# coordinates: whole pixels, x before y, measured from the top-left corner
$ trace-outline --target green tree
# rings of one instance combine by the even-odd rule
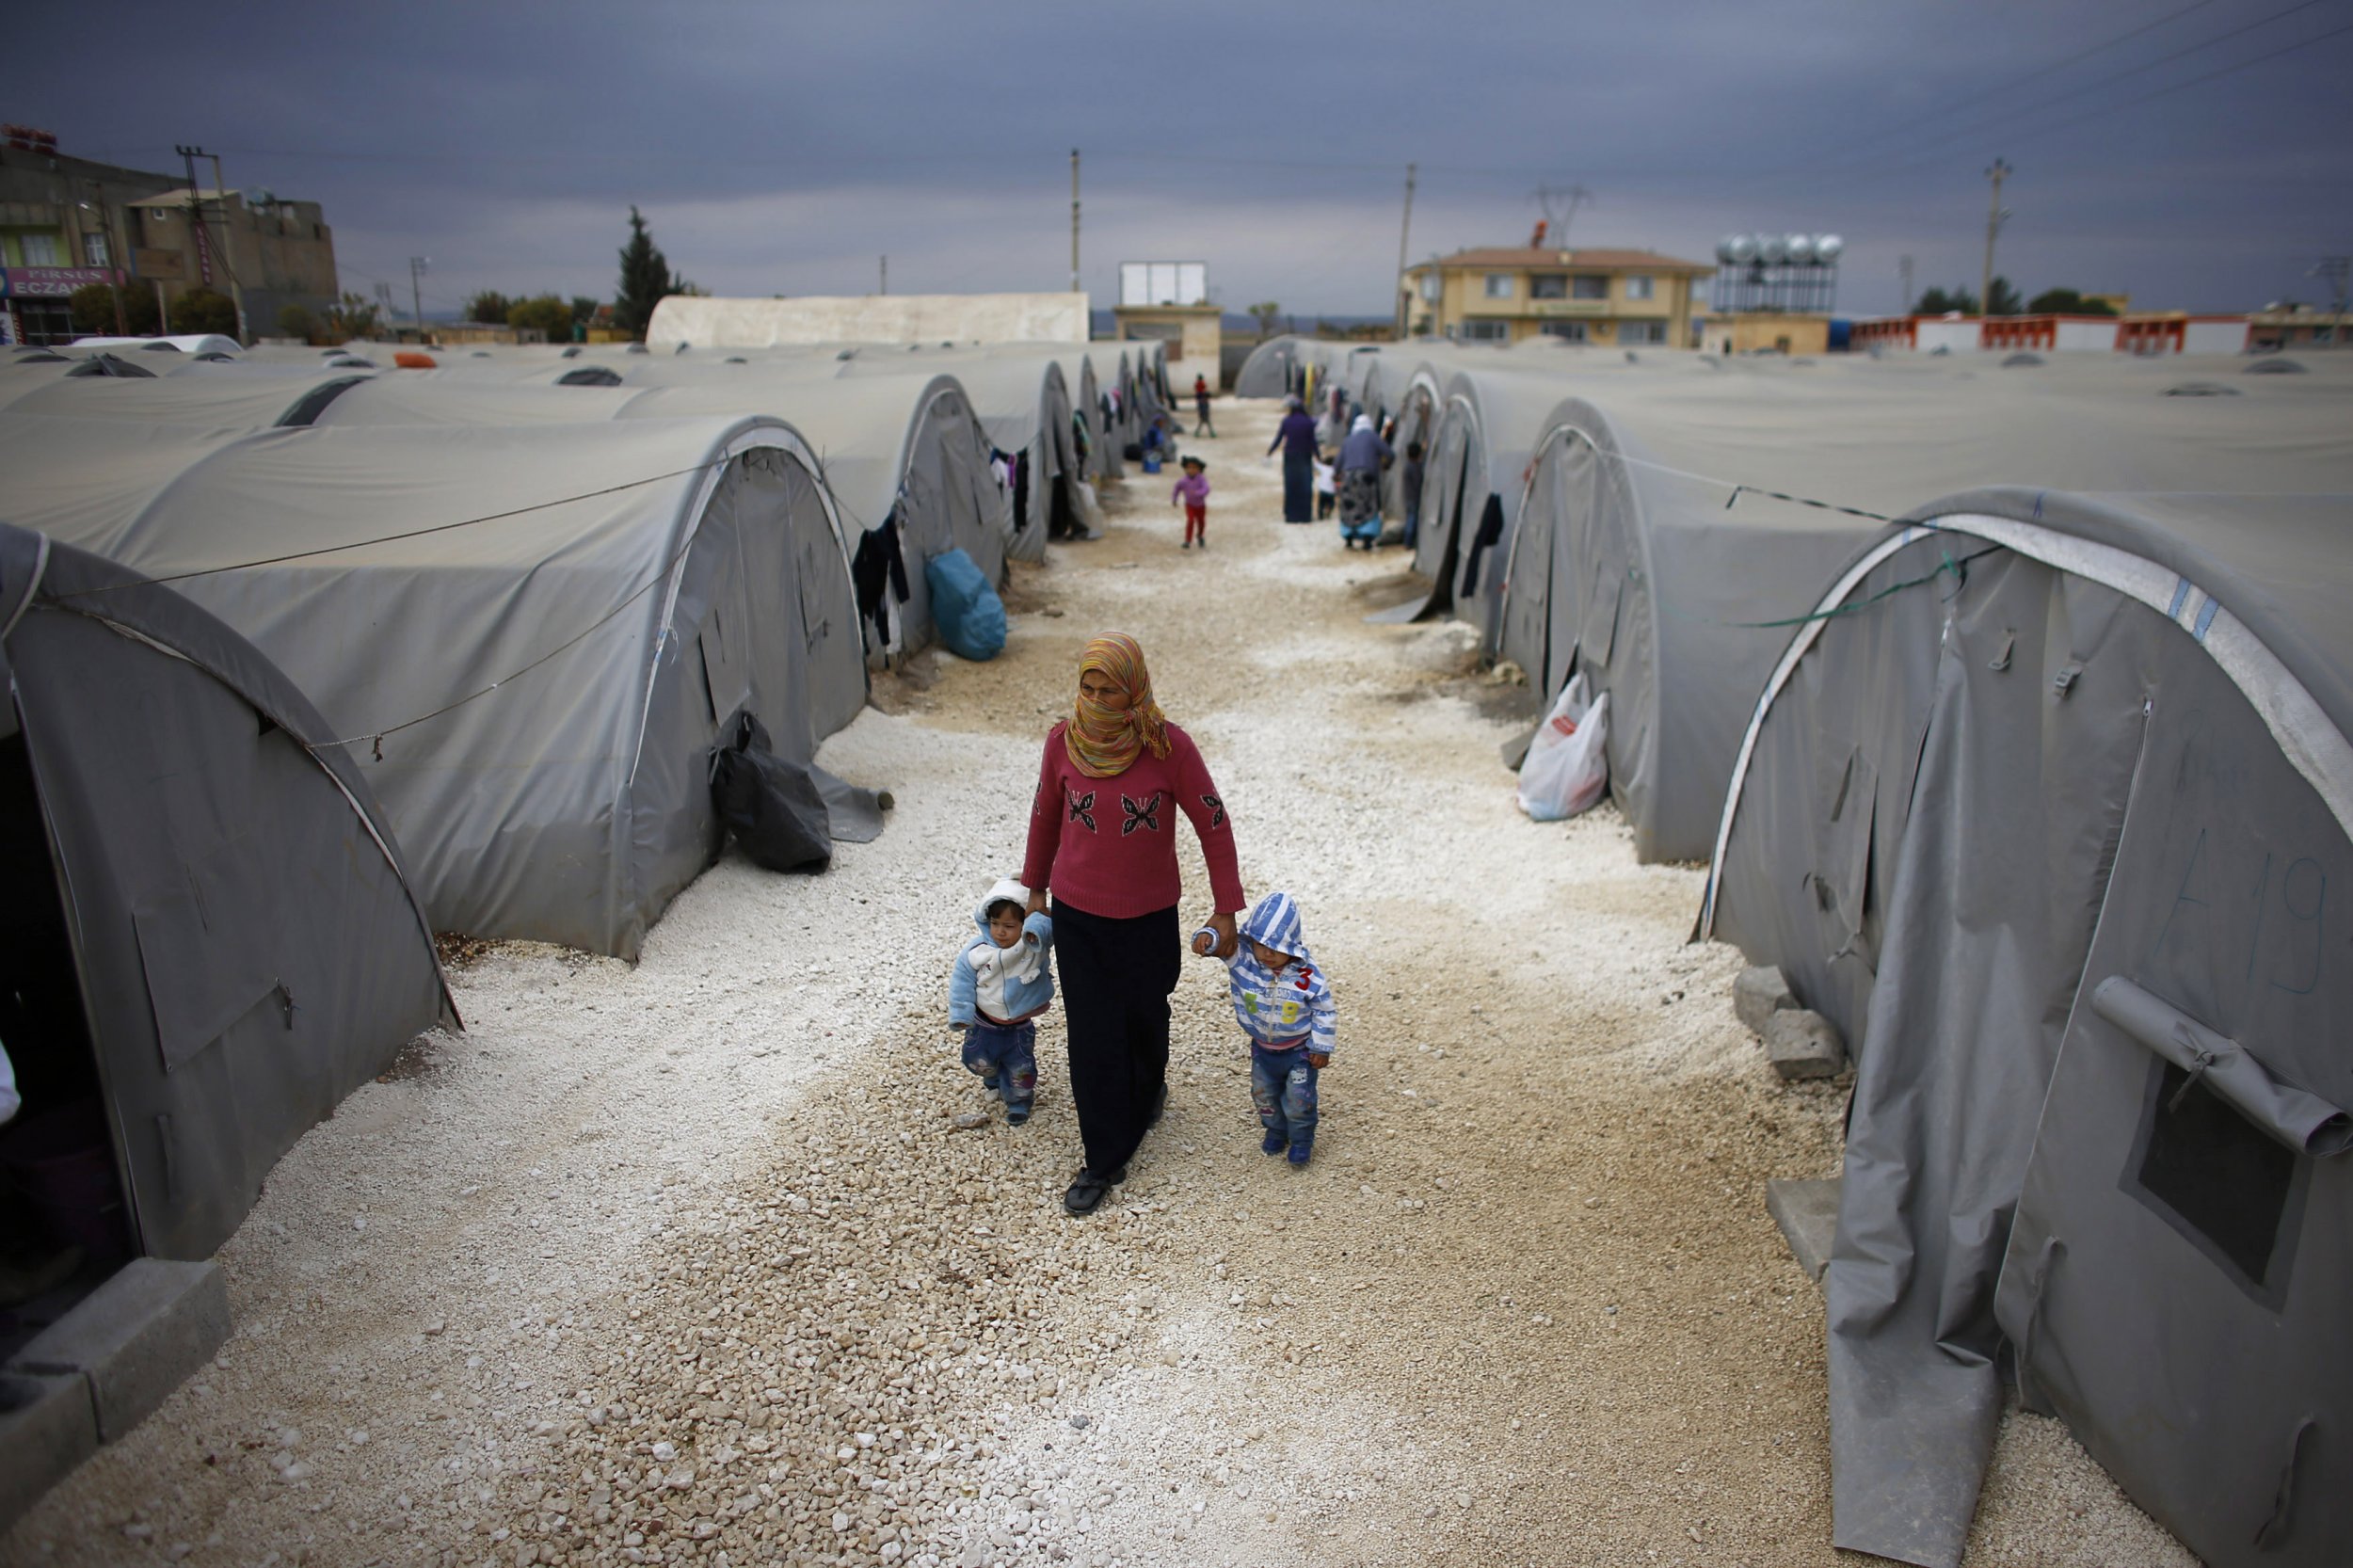
[[[115,285],[94,282],[76,289],[68,298],[73,328],[79,333],[108,336],[118,332],[117,297]],[[120,327],[130,335],[152,335],[157,330],[158,319],[152,289],[142,286],[122,289]]]
[[[2022,296],[2005,277],[1997,275],[1992,280],[1986,304],[1986,313],[1991,316],[2014,316],[2024,313],[2024,301]]]
[[[2118,312],[2105,301],[2088,298],[2073,288],[2053,288],[2039,294],[2027,304],[2027,312],[2034,314],[2061,314],[2114,317]]]
[[[307,308],[297,303],[288,303],[278,312],[277,324],[280,335],[297,339],[307,344],[317,342],[321,325],[317,317]]]
[[[1957,288],[1949,291],[1938,286],[1931,286],[1919,297],[1914,307],[1915,313],[1930,315],[1958,312],[1964,315],[1976,315],[1978,312],[1978,302],[1975,294],[1965,288]]]
[[[545,342],[562,343],[570,341],[573,313],[571,305],[559,296],[550,293],[513,303],[504,317],[505,324],[520,330],[536,329],[542,333]]]
[[[234,304],[229,296],[208,287],[199,286],[190,289],[168,304],[172,329],[176,333],[211,333],[234,336],[237,330],[237,317]]]
[[[331,341],[339,343],[375,338],[381,329],[377,303],[357,293],[346,292],[342,294],[338,302],[325,313],[325,329]]]
[[[633,204],[630,211],[631,238],[619,253],[620,274],[614,309],[616,325],[635,341],[643,341],[655,306],[667,295],[691,292],[684,280],[672,273],[664,254],[652,243],[648,226]]]
[[[1262,341],[1272,334],[1274,321],[1281,312],[1280,304],[1274,301],[1266,301],[1247,306],[1247,313],[1257,322],[1257,337]]]
[[[503,325],[507,323],[511,308],[520,302],[494,290],[484,290],[474,295],[466,302],[464,319],[474,324]]]

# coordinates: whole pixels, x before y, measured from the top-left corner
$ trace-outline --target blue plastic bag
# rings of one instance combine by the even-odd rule
[[[924,569],[935,626],[943,644],[959,657],[975,662],[989,661],[1003,649],[1008,632],[1003,602],[970,557],[959,548],[927,559]]]

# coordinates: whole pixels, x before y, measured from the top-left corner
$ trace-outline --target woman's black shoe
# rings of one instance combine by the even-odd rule
[[[1125,1180],[1127,1170],[1123,1167],[1107,1177],[1083,1169],[1066,1191],[1064,1202],[1066,1211],[1073,1217],[1084,1216],[1093,1212],[1108,1195],[1111,1188]]]

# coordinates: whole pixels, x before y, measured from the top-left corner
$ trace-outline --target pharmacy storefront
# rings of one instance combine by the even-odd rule
[[[70,295],[89,283],[110,283],[121,280],[119,272],[105,267],[9,266],[0,269],[0,344],[46,344],[69,343],[74,335],[69,305]]]

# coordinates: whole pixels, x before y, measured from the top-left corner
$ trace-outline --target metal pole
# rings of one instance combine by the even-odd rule
[[[884,254],[879,258],[880,264],[880,295],[888,296],[888,255]]]
[[[158,313],[158,336],[169,336],[169,327],[166,296],[162,281],[156,279],[152,284],[155,296]]]
[[[1417,166],[1410,161],[1407,167],[1397,273],[1397,292],[1394,340],[1401,342],[1405,341],[1410,311],[1406,275],[1411,213],[1415,190]]]
[[[252,341],[240,282],[233,264],[232,246],[228,235],[226,192],[218,154],[208,154],[215,168],[216,179],[215,194],[219,210],[222,264],[228,277],[237,322],[238,337],[241,344],[250,344]]]
[[[1910,254],[1898,257],[1898,264],[1901,296],[1901,309],[1899,313],[1910,315],[1914,296],[1913,287],[1914,260]]]
[[[409,264],[412,285],[412,303],[420,349],[425,345],[426,338],[422,314],[420,276],[429,264],[429,258],[410,257]]]
[[[1992,194],[1986,241],[1980,305],[1980,320],[1991,316],[1993,303],[1991,292],[1994,275],[1995,240],[2000,227],[2006,216],[2001,206],[2001,186],[2006,176],[2015,170],[1998,156],[1987,171],[1992,184]]]
[[[1071,257],[1070,292],[1080,292],[1080,150],[1073,148],[1070,158],[1071,173]]]

